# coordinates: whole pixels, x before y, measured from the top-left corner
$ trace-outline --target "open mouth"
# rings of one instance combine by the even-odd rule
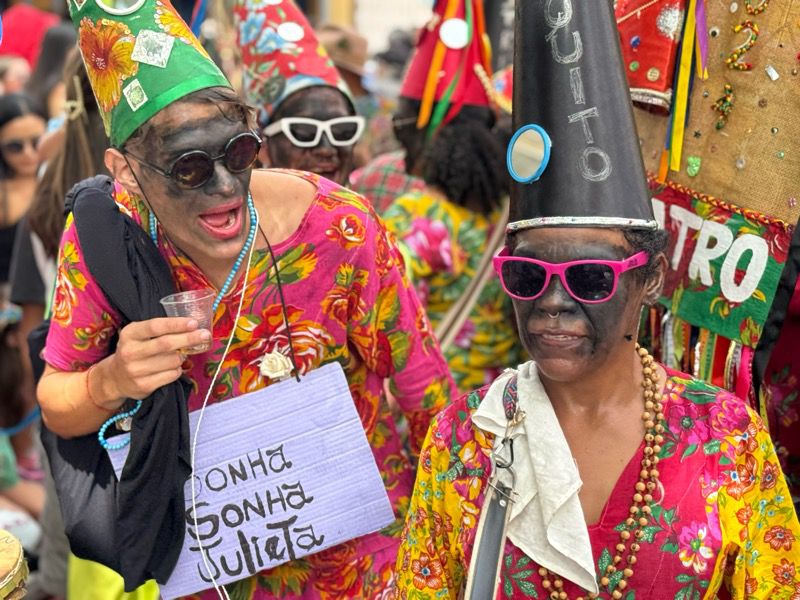
[[[226,240],[238,236],[241,230],[243,210],[242,209],[243,205],[241,201],[234,202],[203,213],[199,215],[199,220],[204,229],[208,232],[211,237],[221,240]]]

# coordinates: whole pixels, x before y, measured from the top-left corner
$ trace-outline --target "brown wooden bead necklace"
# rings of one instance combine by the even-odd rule
[[[642,363],[643,380],[642,384],[645,408],[641,416],[645,426],[644,449],[639,479],[636,483],[629,514],[619,535],[612,561],[600,576],[599,583],[602,588],[609,588],[610,598],[621,599],[630,579],[633,575],[633,570],[644,533],[643,528],[649,523],[651,510],[652,494],[658,488],[659,473],[657,466],[663,441],[664,421],[662,395],[658,385],[658,377],[655,362],[646,349],[642,348],[637,344],[636,348]],[[541,567],[538,572],[542,578],[542,586],[551,600],[568,600],[569,596],[564,590],[564,581],[555,574],[551,581],[551,574],[548,569]],[[586,593],[575,600],[599,599],[599,594]]]

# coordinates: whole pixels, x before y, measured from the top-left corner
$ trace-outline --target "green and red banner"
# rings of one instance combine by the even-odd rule
[[[733,206],[675,184],[659,189],[651,183],[656,192],[652,200],[656,218],[671,236],[667,254],[669,266],[661,302],[678,318],[749,347],[756,347],[778,285],[791,241],[792,228],[782,221],[765,217],[757,213]]]

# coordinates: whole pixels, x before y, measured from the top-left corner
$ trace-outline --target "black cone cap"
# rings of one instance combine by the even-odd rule
[[[528,184],[513,182],[509,230],[546,226],[593,226],[655,228],[655,224],[631,104],[611,0],[516,0],[513,116],[515,131],[526,124],[538,124],[546,130],[552,141],[550,162],[538,181]]]

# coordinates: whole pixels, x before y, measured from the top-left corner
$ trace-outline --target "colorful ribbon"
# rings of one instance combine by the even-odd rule
[[[708,74],[709,35],[708,30],[705,0],[697,0],[695,13],[696,17],[696,67],[698,75],[701,80],[708,80]]]
[[[446,54],[447,48],[441,39],[438,39],[435,46],[430,68],[426,80],[421,101],[420,109],[417,122],[417,128],[421,129],[428,125],[433,107],[435,95],[439,80],[439,74],[442,68]],[[459,0],[449,0],[445,10],[442,22],[454,17],[458,7]]]

